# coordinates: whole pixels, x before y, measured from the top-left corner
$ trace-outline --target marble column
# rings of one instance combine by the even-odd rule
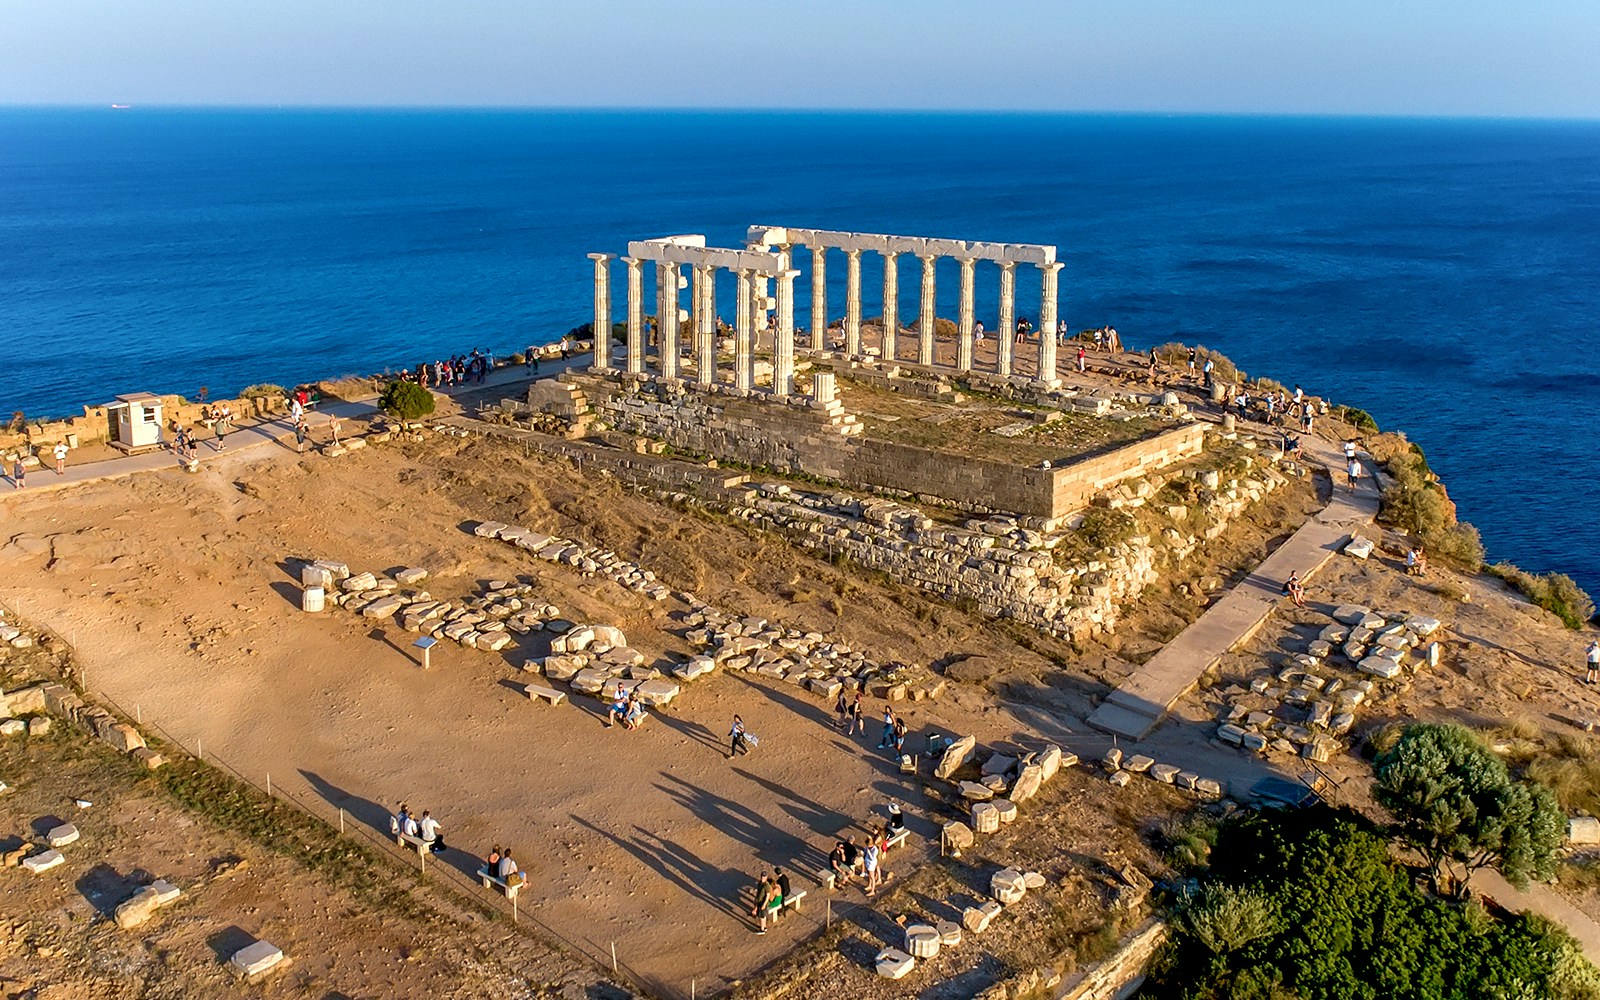
[[[897,354],[897,336],[899,331],[898,308],[898,254],[893,252],[884,252],[883,306],[882,313],[883,322],[882,357],[885,362],[894,362]]]
[[[925,366],[933,366],[935,356],[935,303],[936,255],[918,255],[922,262],[921,292],[918,325],[918,364]]]
[[[714,384],[716,371],[715,293],[716,267],[710,265],[696,265],[694,270],[695,280],[694,302],[698,384],[705,386]]]
[[[1054,386],[1060,384],[1056,369],[1057,355],[1056,331],[1058,300],[1058,275],[1064,264],[1057,262],[1040,265],[1041,279],[1041,304],[1038,328],[1040,337],[1038,379],[1043,385]]]
[[[644,260],[631,258],[623,258],[627,268],[627,291],[628,299],[626,372],[633,374],[643,373],[644,368],[643,317],[643,292],[642,285]]]
[[[779,273],[776,284],[777,312],[773,343],[773,393],[778,396],[789,396],[793,391],[794,354],[794,283],[799,271],[785,269]]]
[[[997,349],[997,373],[1003,376],[1012,375],[1015,331],[1015,285],[1016,261],[1002,261],[1000,265],[999,311],[995,333]]]
[[[658,367],[660,376],[664,378],[677,378],[679,373],[680,295],[680,270],[678,265],[664,262],[657,264],[658,304]]]
[[[814,350],[825,350],[825,338],[827,327],[826,247],[820,246],[812,246],[810,334],[810,347]]]
[[[959,260],[960,268],[960,301],[958,319],[958,331],[956,367],[958,371],[969,371],[973,368],[974,338],[974,292],[975,260],[971,258],[963,258]]]
[[[847,273],[845,333],[846,341],[845,353],[852,357],[860,355],[861,287],[861,278],[860,263],[862,251],[856,249],[846,250],[847,262]]]
[[[611,322],[610,318],[611,296],[609,281],[609,263],[614,254],[595,253],[588,256],[594,261],[594,315],[592,327],[593,345],[592,368],[603,369],[609,367],[610,361]]]
[[[753,284],[751,270],[740,268],[737,272],[737,297],[735,343],[735,363],[734,382],[736,389],[749,390],[753,385],[753,331],[752,312]]]

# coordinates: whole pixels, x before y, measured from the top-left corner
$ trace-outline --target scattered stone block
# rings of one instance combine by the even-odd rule
[[[918,959],[930,959],[937,956],[942,944],[942,938],[939,932],[934,926],[926,924],[913,924],[905,928],[905,952]]]
[[[264,940],[259,940],[233,954],[229,963],[236,975],[252,979],[263,975],[282,964],[285,958],[281,950]]]
[[[50,829],[45,836],[46,843],[53,848],[58,848],[70,845],[80,839],[80,831],[73,823],[65,823]]]
[[[876,955],[875,966],[878,975],[886,979],[897,980],[909,974],[915,966],[915,959],[910,955],[898,949],[886,948]]]
[[[1388,680],[1397,677],[1402,671],[1400,665],[1392,660],[1375,656],[1370,656],[1361,660],[1357,666],[1360,671]]]
[[[1268,744],[1266,737],[1255,733],[1246,733],[1241,744],[1242,748],[1254,752],[1264,752]]]
[[[992,754],[983,765],[981,771],[982,775],[1002,775],[1007,773],[1015,767],[1018,762],[1017,758],[1001,754]]]
[[[553,680],[568,681],[588,666],[588,658],[580,654],[557,654],[545,657],[541,662],[540,667],[546,676]]]
[[[1042,781],[1048,782],[1058,771],[1061,767],[1073,765],[1065,762],[1061,748],[1055,745],[1049,745],[1038,756],[1034,761],[1040,767]],[[1075,755],[1072,763],[1076,763]]]
[[[995,873],[991,880],[991,893],[995,900],[1004,905],[1011,905],[1019,901],[1026,895],[1027,887],[1023,874],[1015,869],[1008,868]]]
[[[1214,779],[1201,778],[1196,784],[1194,791],[1202,797],[1208,800],[1216,800],[1222,797],[1223,791],[1221,783]]]
[[[304,589],[301,596],[301,611],[308,613],[319,613],[325,610],[327,602],[327,592],[322,586],[311,586]]]
[[[65,858],[59,850],[51,849],[24,859],[20,862],[20,867],[34,874],[39,874],[65,863]]]
[[[347,578],[340,582],[339,587],[345,593],[356,593],[374,589],[377,584],[376,577],[370,572],[364,572]]]
[[[1308,718],[1308,724],[1312,726],[1328,726],[1332,713],[1333,704],[1323,701],[1318,701],[1312,705]]]
[[[493,521],[486,521],[478,524],[474,529],[474,534],[479,537],[497,538],[500,531],[509,526],[501,522]]]
[[[1031,891],[1038,890],[1044,888],[1046,884],[1046,880],[1042,874],[1032,871],[1023,873],[1024,881],[1027,889]]]
[[[969,848],[975,843],[975,837],[973,829],[959,821],[951,821],[943,825],[943,836],[945,845],[949,848],[957,851]],[[974,804],[974,810],[984,803]]]
[[[421,582],[427,578],[429,572],[425,569],[416,567],[410,567],[401,570],[394,575],[395,581],[404,586],[411,586]]]
[[[807,683],[810,690],[828,700],[835,699],[843,688],[842,682],[833,676],[823,678],[812,678]],[[707,659],[708,663],[714,662]]]
[[[1015,821],[1018,815],[1018,811],[1015,803],[1009,799],[997,798],[992,803],[997,811],[1002,824],[1008,824]]]
[[[972,758],[976,747],[976,736],[968,735],[957,740],[945,750],[934,770],[934,778],[946,779]]]
[[[1194,772],[1185,770],[1178,773],[1174,779],[1174,784],[1187,790],[1193,790],[1200,779],[1199,775]]]
[[[28,720],[28,735],[31,737],[42,737],[49,733],[51,726],[51,721],[49,717],[40,715],[42,716],[36,716]]]
[[[961,925],[949,920],[939,920],[934,925],[940,936],[942,946],[947,947],[959,946],[962,941],[963,934]]]
[[[1344,554],[1358,560],[1365,561],[1370,557],[1375,548],[1375,544],[1370,540],[1358,534],[1353,536],[1343,549]]]
[[[1123,757],[1123,751],[1118,747],[1114,746],[1107,750],[1102,760],[1102,766],[1108,771],[1115,771],[1121,768]]]
[[[1108,777],[1109,782],[1115,787],[1126,787],[1130,782],[1132,777],[1131,773],[1123,770],[1119,770],[1111,773]]]
[[[1246,733],[1244,729],[1236,725],[1230,724],[1225,724],[1219,727],[1217,735],[1222,741],[1235,746],[1241,746]]]
[[[402,598],[391,594],[377,598],[364,606],[361,610],[362,617],[373,618],[379,618],[390,617],[402,608],[405,602]]]
[[[972,828],[978,834],[990,834],[998,831],[1000,824],[999,810],[990,802],[975,802],[971,809]]]
[[[981,933],[986,930],[995,917],[1003,911],[1003,907],[996,901],[986,901],[978,906],[966,908],[963,912],[962,925],[971,933]]]
[[[997,793],[1005,791],[1009,783],[1007,779],[1004,775],[994,774],[983,776],[980,780],[981,784]]]
[[[18,867],[31,848],[26,843],[16,847],[0,851],[0,867],[9,868]]]
[[[1420,615],[1414,615],[1404,620],[1405,627],[1418,636],[1425,637],[1431,635],[1440,628],[1442,623],[1437,619]]]
[[[580,670],[570,678],[570,685],[573,690],[592,695],[598,695],[609,678],[603,670],[591,666]]]
[[[681,686],[675,682],[661,678],[656,678],[640,682],[635,689],[642,703],[647,706],[667,706],[681,691]]]
[[[1306,759],[1319,763],[1326,763],[1331,756],[1336,744],[1330,737],[1319,736],[1314,738],[1302,747],[1302,756]]]
[[[1181,769],[1173,765],[1167,764],[1156,764],[1149,769],[1148,774],[1153,779],[1163,783],[1172,784]]]
[[[1439,665],[1442,655],[1442,647],[1440,643],[1436,642],[1432,642],[1424,649],[1424,658],[1428,667],[1433,668]]]
[[[1032,798],[1039,790],[1043,782],[1043,770],[1040,764],[1034,763],[1024,767],[1010,791],[1009,798],[1014,802],[1020,803]]]
[[[1307,648],[1307,654],[1312,657],[1318,659],[1323,659],[1332,654],[1333,646],[1329,641],[1320,639],[1310,641]]]
[[[958,792],[962,797],[975,801],[987,801],[994,798],[994,790],[983,784],[967,781],[961,781],[958,785]]]
[[[125,723],[117,723],[106,727],[100,731],[100,735],[103,740],[122,752],[127,753],[145,746],[145,742],[135,727]]]
[[[23,720],[13,718],[0,721],[0,735],[7,736],[19,736],[26,732],[28,726]]]
[[[336,581],[333,573],[330,567],[315,562],[301,567],[300,582],[304,588],[321,588],[325,591],[334,588]]]
[[[1366,607],[1355,605],[1344,605],[1336,608],[1332,614],[1334,620],[1347,625],[1357,625],[1362,624],[1364,619],[1370,614],[1370,610]]]
[[[1575,846],[1581,846],[1600,845],[1600,819],[1588,816],[1569,817],[1569,828],[1567,838],[1568,843]]]
[[[1123,762],[1123,769],[1127,770],[1134,773],[1143,773],[1149,769],[1155,762],[1152,758],[1144,755],[1135,755]]]

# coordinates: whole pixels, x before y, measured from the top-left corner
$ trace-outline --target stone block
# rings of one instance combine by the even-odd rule
[[[1021,900],[1026,894],[1027,888],[1024,875],[1019,871],[1007,868],[995,873],[991,879],[991,894],[1001,905],[1011,905]]]
[[[998,812],[1001,824],[1008,824],[1015,821],[1018,815],[1018,811],[1014,801],[1004,798],[995,798],[992,803]]]
[[[1224,724],[1218,728],[1217,735],[1222,741],[1234,746],[1241,746],[1247,730],[1232,724]]]
[[[681,686],[675,682],[662,678],[641,681],[635,689],[642,703],[647,706],[666,706],[681,693]]]
[[[598,695],[608,678],[605,672],[599,668],[585,667],[570,678],[570,685],[573,690],[592,695]]]
[[[321,588],[325,591],[334,588],[336,581],[331,568],[315,563],[302,566],[300,574],[300,582],[304,588]]]
[[[1002,792],[1006,789],[1009,783],[1007,779],[1004,775],[994,774],[983,776],[980,781],[984,786],[997,793]]]
[[[128,753],[144,746],[144,737],[139,735],[139,731],[125,722],[117,722],[103,728],[100,732],[100,738],[124,753]]]
[[[1438,642],[1432,642],[1427,645],[1424,650],[1424,659],[1428,667],[1432,668],[1438,666],[1442,657],[1442,645]]]
[[[1193,790],[1200,779],[1198,774],[1194,772],[1185,770],[1178,773],[1174,779],[1174,784],[1187,790]]]
[[[1343,553],[1357,560],[1365,561],[1370,557],[1375,548],[1374,542],[1360,535],[1354,535],[1350,541],[1343,548]]]
[[[18,867],[24,858],[31,849],[31,845],[23,844],[16,847],[0,851],[0,867],[9,868]]]
[[[1107,750],[1102,760],[1102,766],[1108,771],[1115,771],[1121,768],[1122,761],[1124,755],[1122,750],[1115,746]]]
[[[875,957],[875,968],[879,976],[887,979],[896,980],[903,978],[911,972],[915,965],[915,959],[910,955],[898,949],[890,948],[885,948]]]
[[[322,586],[309,586],[302,591],[301,600],[301,611],[308,613],[320,613],[325,609],[327,602],[327,592]]]
[[[1111,784],[1115,787],[1126,787],[1131,781],[1132,776],[1130,772],[1123,770],[1117,770],[1109,774],[1108,779]]]
[[[486,521],[478,524],[474,529],[474,534],[479,537],[497,538],[500,531],[509,526],[501,522],[493,521]]]
[[[939,920],[934,925],[940,936],[942,945],[947,948],[961,945],[963,935],[961,926],[953,921],[945,920]]]
[[[976,745],[975,736],[969,735],[957,740],[945,750],[934,770],[934,778],[947,779],[957,770],[972,758]]]
[[[929,959],[936,957],[942,944],[942,937],[935,926],[924,924],[914,924],[904,928],[905,952],[916,958]]]
[[[394,574],[394,578],[400,585],[411,586],[421,582],[428,577],[428,570],[417,567],[410,567],[401,570]]]
[[[1327,763],[1337,745],[1330,737],[1320,736],[1314,738],[1302,747],[1301,753],[1304,758],[1319,763]]]
[[[351,571],[346,563],[329,560],[319,560],[314,562],[313,566],[326,570],[332,577],[333,584],[351,577]]]
[[[1568,843],[1575,846],[1585,846],[1600,845],[1600,819],[1589,816],[1576,816],[1569,818],[1569,826],[1567,838]]]
[[[376,577],[370,572],[364,572],[347,578],[340,582],[339,587],[345,593],[354,593],[374,589],[377,583]]]
[[[1365,673],[1385,679],[1393,679],[1403,671],[1399,664],[1391,660],[1375,656],[1363,658],[1358,664],[1358,669]]]
[[[1043,781],[1043,770],[1041,765],[1036,763],[1025,766],[1012,786],[1009,795],[1012,801],[1020,803],[1031,799],[1041,788]]]
[[[1149,770],[1149,776],[1155,780],[1163,783],[1172,784],[1181,769],[1173,765],[1167,764],[1155,764]]]
[[[119,905],[115,911],[115,922],[120,929],[130,929],[140,926],[148,921],[161,904],[157,893],[152,887],[146,886],[136,891],[130,898]]]
[[[1221,784],[1217,780],[1202,778],[1196,783],[1194,791],[1202,797],[1208,800],[1215,800],[1222,798],[1223,790]]]
[[[972,801],[988,801],[994,797],[994,790],[984,784],[962,780],[958,785],[958,791],[961,796]]]
[[[1332,644],[1326,640],[1319,639],[1310,641],[1307,648],[1307,654],[1312,657],[1318,659],[1323,659],[1331,655],[1333,648]]]
[[[981,769],[982,775],[1005,774],[1014,768],[1018,762],[1017,758],[1001,754],[993,754],[986,760]]]
[[[42,737],[49,733],[51,726],[51,719],[47,716],[39,715],[28,720],[28,735],[31,737]]]
[[[19,736],[26,732],[27,728],[27,724],[23,720],[13,718],[0,721],[0,736]]]
[[[65,858],[59,850],[51,849],[24,859],[20,862],[20,867],[34,874],[38,874],[64,864]]]
[[[1333,619],[1347,625],[1360,625],[1370,613],[1370,609],[1357,605],[1344,605],[1336,608],[1332,614]]]
[[[1441,627],[1441,622],[1437,619],[1420,615],[1414,615],[1405,619],[1404,626],[1419,637],[1426,637],[1431,635]]]
[[[361,613],[364,617],[376,619],[390,617],[402,608],[405,602],[402,598],[391,594],[379,598],[370,602],[361,609]]]
[[[71,823],[64,823],[50,829],[45,836],[45,840],[48,846],[55,848],[67,846],[78,841],[81,835],[77,827]]]
[[[966,824],[959,821],[952,821],[944,824],[943,829],[944,844],[949,848],[958,851],[970,848],[975,842],[974,831]],[[979,804],[975,804],[973,809],[976,809]]]
[[[1063,766],[1071,766],[1077,762],[1075,754],[1072,763],[1067,763],[1064,759],[1063,752],[1059,746],[1049,745],[1036,757],[1035,762],[1040,768],[1042,781],[1048,782]]]
[[[228,962],[237,975],[248,978],[253,978],[267,973],[282,963],[285,957],[280,949],[264,940],[259,940],[234,953]]]
[[[969,931],[973,933],[981,933],[987,929],[993,920],[1003,912],[1003,908],[997,901],[987,901],[977,906],[966,908],[963,912],[962,925]]]
[[[553,654],[542,659],[540,667],[545,675],[553,680],[568,681],[581,671],[588,667],[588,658],[581,654]]]
[[[1123,761],[1123,769],[1135,773],[1143,773],[1149,769],[1155,762],[1152,758],[1144,755],[1137,754]]]
[[[1266,737],[1255,733],[1246,733],[1241,744],[1242,748],[1254,752],[1264,752],[1268,744]]]

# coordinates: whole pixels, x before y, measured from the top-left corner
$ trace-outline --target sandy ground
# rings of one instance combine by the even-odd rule
[[[848,574],[737,527],[689,519],[613,487],[596,490],[559,467],[528,464],[487,447],[432,444],[402,458],[390,449],[353,453],[338,464],[269,455],[221,461],[195,476],[169,472],[13,501],[0,558],[7,600],[69,637],[79,649],[91,686],[178,740],[284,789],[378,827],[400,799],[441,816],[453,846],[445,861],[465,871],[493,844],[512,843],[533,874],[522,901],[533,916],[580,951],[608,962],[611,944],[638,982],[670,995],[743,977],[786,950],[824,916],[814,911],[765,937],[755,935],[739,901],[761,867],[785,863],[804,887],[838,831],[860,825],[891,797],[906,803],[919,838],[932,833],[917,782],[898,774],[868,740],[836,734],[825,706],[812,696],[725,676],[700,683],[636,734],[601,728],[598,702],[537,707],[509,686],[521,657],[440,647],[427,674],[410,657],[409,634],[340,612],[314,617],[298,613],[285,559],[308,556],[340,558],[359,568],[430,567],[434,595],[466,593],[488,578],[525,577],[569,616],[620,625],[647,655],[683,647],[666,612],[609,583],[583,579],[466,533],[462,524],[488,515],[571,533],[614,547],[725,608],[777,617],[861,644],[877,657],[934,660],[966,649],[1043,670],[1046,662],[951,609],[929,608],[916,596],[858,584]],[[970,691],[940,702],[904,706],[910,729],[974,732],[982,739],[1037,739],[1042,723],[1067,724],[1037,706],[1012,714]],[[729,763],[721,740],[735,711],[764,739],[758,753]]]

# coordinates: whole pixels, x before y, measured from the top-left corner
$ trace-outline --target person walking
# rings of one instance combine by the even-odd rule
[[[1586,652],[1587,668],[1585,683],[1589,685],[1600,683],[1600,638],[1591,642]]]
[[[745,725],[739,715],[735,714],[730,732],[730,750],[728,754],[728,759],[732,759],[736,755],[742,753],[748,753],[748,745],[746,739]]]
[[[1080,345],[1077,351],[1076,362],[1077,360],[1077,369],[1080,373],[1084,373],[1086,369],[1086,350],[1084,346]]]
[[[850,704],[845,690],[841,687],[834,710],[837,716],[837,727],[841,730],[846,730],[849,726],[851,711]]]
[[[883,728],[878,746],[879,749],[888,749],[893,745],[895,720],[891,708],[886,704],[883,715]]]
[[[68,452],[68,446],[63,440],[54,446],[53,453],[55,464],[55,469],[58,476],[64,475],[64,465]]]
[[[302,412],[296,419],[294,425],[297,453],[304,454],[308,430],[306,418]]]
[[[220,410],[213,421],[213,430],[215,437],[214,450],[220,452],[226,450],[225,437],[228,430],[226,418]]]
[[[560,351],[562,359],[566,360],[570,359],[570,338],[564,334],[560,341]]]
[[[25,487],[25,480],[26,468],[23,462],[23,457],[19,454],[13,463],[12,470],[12,480],[14,489],[20,489]]]
[[[1358,480],[1361,474],[1361,466],[1358,460],[1352,457],[1348,460],[1347,467],[1347,472],[1348,488],[1351,493],[1355,492]]]
[[[881,860],[881,849],[874,839],[869,839],[863,851],[864,866],[866,879],[865,893],[868,897],[874,895],[879,885],[879,871]]]
[[[851,707],[850,724],[847,735],[854,735],[858,729],[863,733],[865,732],[864,715],[861,692],[857,691]]]

